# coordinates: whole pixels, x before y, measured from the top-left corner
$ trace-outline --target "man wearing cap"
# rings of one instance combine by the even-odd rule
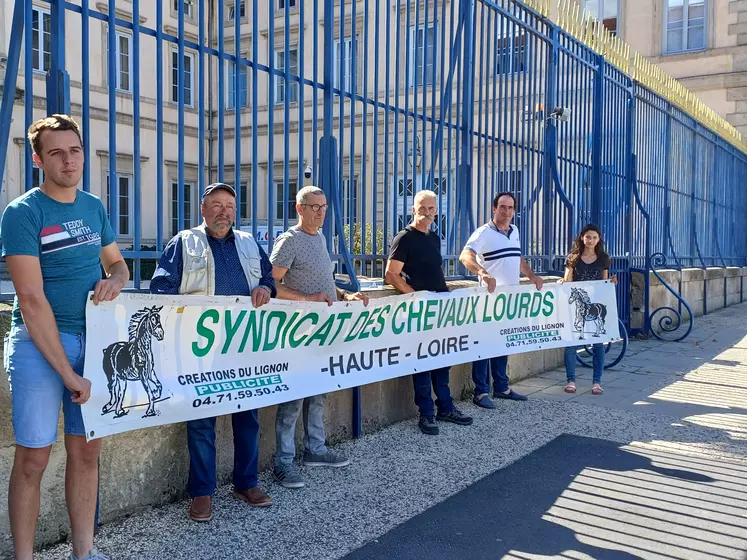
[[[213,183],[205,189],[200,206],[203,222],[200,226],[180,232],[172,238],[164,250],[150,284],[151,292],[155,294],[179,294],[250,296],[254,308],[265,305],[276,292],[270,261],[252,235],[233,228],[236,212],[236,193],[232,187],[223,183]],[[188,516],[194,521],[209,521],[212,517],[212,495],[216,487],[215,417],[186,422],[190,463],[188,490],[192,498]],[[258,441],[259,427],[256,409],[232,414],[234,449],[233,495],[254,507],[270,506],[272,502],[265,492],[258,487]]]

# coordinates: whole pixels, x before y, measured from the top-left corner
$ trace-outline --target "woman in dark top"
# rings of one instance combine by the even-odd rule
[[[610,259],[604,249],[601,231],[594,224],[588,224],[582,230],[580,234],[574,242],[572,250],[567,259],[564,277],[558,283],[602,280],[608,280]],[[605,354],[603,343],[593,344],[593,379],[592,394],[599,395],[604,393],[600,383],[604,366]],[[576,347],[566,347],[564,359],[567,375],[567,384],[564,392],[576,393],[575,374],[577,350],[583,346]],[[610,279],[614,285],[618,282],[614,273]]]

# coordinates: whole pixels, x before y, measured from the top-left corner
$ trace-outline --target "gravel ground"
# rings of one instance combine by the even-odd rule
[[[488,475],[520,459],[564,433],[596,438],[691,457],[717,464],[720,459],[747,466],[747,405],[738,404],[722,411],[734,422],[733,428],[721,419],[711,428],[692,420],[692,402],[680,413],[667,402],[654,413],[655,406],[610,406],[603,400],[624,388],[614,387],[614,375],[610,373],[607,395],[598,399],[581,395],[569,401],[556,386],[544,390],[548,395],[533,395],[528,402],[498,402],[498,409],[490,411],[462,402],[461,408],[476,419],[470,428],[442,423],[439,437],[421,435],[414,420],[403,422],[337,447],[352,458],[351,466],[341,469],[301,469],[307,486],[299,490],[286,490],[271,482],[268,472],[261,475],[261,484],[274,499],[273,507],[255,510],[232,498],[230,485],[219,488],[214,498],[214,520],[206,524],[191,523],[187,517],[188,501],[171,504],[102,527],[96,545],[113,559],[337,559]],[[747,344],[741,341],[747,330],[747,305],[740,305],[698,320],[698,326],[688,343],[662,345],[652,341],[632,342],[628,370],[623,367],[616,375],[643,375],[647,395],[681,380],[689,370],[699,375],[718,364],[718,356],[727,351],[730,362],[739,364],[731,370],[736,397],[747,389]],[[38,554],[38,560],[66,559],[71,547],[65,543]],[[541,376],[562,384],[563,373],[555,371]],[[541,379],[527,381],[529,387]],[[703,408],[712,415],[714,408]]]
[[[286,490],[272,483],[264,472],[261,482],[275,500],[272,508],[254,511],[231,497],[229,485],[219,489],[215,497],[213,522],[199,525],[187,520],[188,502],[172,504],[102,527],[96,545],[115,559],[303,559],[338,558],[487,475],[527,455],[564,432],[625,443],[636,442],[662,447],[668,451],[747,462],[747,446],[734,442],[720,430],[679,425],[679,418],[557,402],[536,400],[523,403],[499,403],[499,409],[490,412],[467,404],[462,408],[476,418],[473,427],[442,425],[440,437],[421,436],[414,422],[404,422],[337,448],[350,456],[353,464],[343,469],[303,469],[307,487],[300,490]],[[70,545],[60,545],[37,556],[41,560],[66,558]]]

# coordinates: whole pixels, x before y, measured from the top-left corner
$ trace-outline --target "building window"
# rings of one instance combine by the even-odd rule
[[[515,198],[515,220],[518,226],[521,227],[522,209],[524,186],[524,174],[523,169],[503,169],[495,172],[495,192],[511,192]]]
[[[119,214],[117,222],[118,226],[118,236],[131,236],[133,228],[132,222],[133,218],[131,203],[132,199],[131,194],[131,188],[132,180],[131,176],[125,175],[117,175],[118,189]],[[110,220],[112,220],[110,203],[109,205],[110,197],[109,176],[107,173],[106,178],[106,190],[107,210]]]
[[[673,53],[687,51],[702,50],[706,48],[705,16],[706,10],[705,0],[665,0],[665,53]]]
[[[334,87],[343,91],[354,93],[356,92],[356,86],[354,78],[356,75],[357,67],[358,51],[357,36],[355,41],[351,38],[347,38],[341,41],[337,39],[334,44],[334,65],[333,69],[334,77]]]
[[[194,75],[194,55],[190,53],[184,53],[184,75],[183,79],[184,93],[184,104],[189,107],[193,107]],[[178,103],[178,77],[179,73],[178,62],[178,51],[174,50],[172,52],[172,102]]]
[[[248,182],[244,182],[239,185],[240,204],[239,211],[239,222],[241,226],[251,225],[251,203]]]
[[[282,10],[286,8],[287,7],[291,8],[295,8],[296,6],[296,0],[277,0],[278,10]]]
[[[40,168],[33,164],[32,168],[31,181],[31,188],[38,188],[43,184],[44,180],[44,171]]]
[[[416,176],[414,180],[409,177],[406,184],[403,178],[396,180],[396,188],[391,189],[393,197],[392,204],[392,224],[394,229],[392,233],[396,233],[412,222],[413,217],[411,213],[415,194],[424,189],[432,190],[437,196],[437,216],[431,229],[440,236],[442,251],[446,251],[446,238],[450,219],[448,191],[448,180],[446,176],[440,177],[433,177],[431,184],[426,185],[421,176]],[[454,200],[454,189],[452,184],[452,200]]]
[[[517,34],[519,35],[500,38],[498,40],[498,51],[495,58],[496,72],[497,75],[506,74],[516,74],[525,72],[527,69],[527,55],[525,47],[525,41],[526,35],[522,33]]]
[[[37,71],[48,72],[51,66],[51,17],[49,11],[37,7],[33,7],[32,12],[32,51],[33,69]]]
[[[411,28],[411,43],[413,50],[411,54],[411,73],[409,77],[409,87],[431,85],[435,83],[437,48],[436,40],[437,40],[436,28],[435,24],[431,24],[426,27]]]
[[[123,92],[131,92],[132,61],[131,54],[131,45],[132,37],[128,35],[116,32],[115,37],[115,73],[116,89]],[[107,61],[108,59],[108,49],[109,45],[107,39],[106,43]]]
[[[184,183],[184,229],[190,229],[196,225],[193,218],[194,210],[194,204],[193,203],[195,191],[194,184],[190,183]],[[172,235],[176,235],[179,231],[179,205],[178,207],[179,185],[177,182],[171,182],[171,209]]]
[[[230,1],[225,4],[228,9],[228,21],[234,21],[235,17],[235,3],[232,1]],[[239,8],[240,18],[245,18],[245,1],[240,1]]]
[[[235,79],[236,75],[235,64],[232,62],[228,62],[226,75],[227,107],[229,109],[234,109],[236,104],[235,87]],[[248,107],[248,78],[247,67],[241,64],[239,65],[240,71],[239,80],[240,90],[240,107]]]
[[[284,191],[284,183],[276,183],[276,218],[278,221],[283,220],[287,217],[289,221],[297,218],[296,207],[296,197],[298,190],[296,182],[292,182],[288,181],[288,198],[285,200]]]
[[[344,223],[349,224],[355,223],[358,219],[359,215],[358,200],[358,177],[355,177],[352,181],[348,179],[343,180],[342,184],[341,201],[342,206],[341,211]]]
[[[298,53],[297,48],[293,48],[288,52],[289,65],[288,70],[289,78],[287,95],[286,97],[285,82],[285,78],[281,75],[276,75],[275,80],[275,100],[277,104],[285,102],[287,97],[288,102],[294,102],[298,100],[298,82],[290,81],[290,75],[298,75]],[[277,69],[281,73],[285,71],[285,54],[283,50],[276,52],[276,59],[275,64]]]
[[[596,19],[602,22],[604,27],[613,34],[618,35],[619,0],[586,0],[585,5],[586,10]]]
[[[194,19],[194,9],[193,5],[192,0],[177,0],[173,0],[173,11],[178,14],[179,6],[180,2],[182,2],[184,7],[184,14],[185,18]]]

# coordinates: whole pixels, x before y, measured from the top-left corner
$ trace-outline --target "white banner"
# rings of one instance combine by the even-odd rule
[[[315,303],[275,300],[255,310],[248,297],[165,296],[122,294],[114,301],[95,306],[89,302],[86,311],[87,329],[85,375],[92,383],[92,396],[82,408],[88,440],[130,430],[253,409],[429,370],[491,357],[565,346],[609,341],[620,338],[614,286],[609,281],[548,285],[540,292],[532,286],[515,286],[490,294],[483,288],[462,289],[442,294],[420,292],[371,300],[366,308],[361,302]]]

